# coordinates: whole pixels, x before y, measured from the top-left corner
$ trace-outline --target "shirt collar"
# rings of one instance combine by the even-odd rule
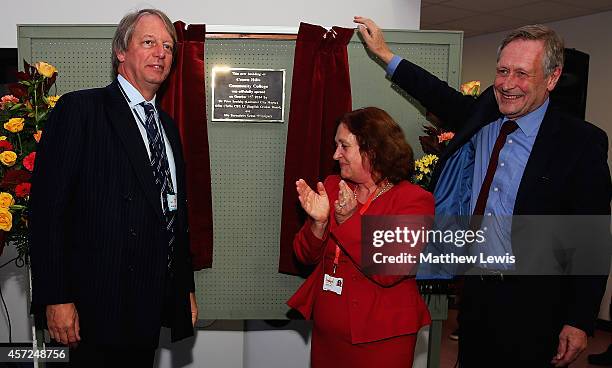
[[[150,101],[146,101],[142,94],[125,78],[119,74],[117,78],[120,85],[127,96],[129,101],[128,102],[130,109],[138,105],[143,102],[149,102],[155,107],[156,94]]]
[[[536,135],[542,122],[548,107],[550,99],[548,97],[541,106],[535,110],[515,120],[517,124],[521,130],[526,136],[530,137]],[[502,123],[506,121],[511,120],[503,116]]]

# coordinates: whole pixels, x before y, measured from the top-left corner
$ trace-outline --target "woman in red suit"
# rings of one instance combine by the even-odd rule
[[[412,367],[417,330],[430,323],[430,316],[413,277],[401,276],[366,275],[360,266],[361,248],[361,219],[363,215],[434,215],[434,200],[431,194],[408,181],[414,169],[413,153],[397,123],[384,110],[370,107],[345,114],[340,120],[335,137],[336,149],[333,158],[340,163],[340,175],[329,176],[313,190],[301,179],[295,183],[301,206],[310,217],[294,239],[294,251],[301,263],[317,265],[315,270],[288,302],[289,306],[297,310],[306,318],[314,320],[311,354],[312,368],[331,367],[363,367],[408,368]]]

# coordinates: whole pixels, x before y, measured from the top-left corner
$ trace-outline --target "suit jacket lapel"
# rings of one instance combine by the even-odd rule
[[[555,147],[558,141],[556,137],[560,128],[560,121],[555,110],[549,106],[541,125],[525,168],[518,190],[513,212],[515,215],[528,214],[531,212],[528,208],[530,204],[523,200],[524,194],[532,188],[532,186],[540,180],[547,180],[546,175],[550,166],[551,155],[555,152]]]
[[[107,109],[107,114],[111,123],[124,147],[128,158],[142,188],[146,197],[154,208],[160,219],[164,219],[161,207],[160,197],[154,183],[154,179],[147,151],[141,135],[129,106],[120,91],[116,79],[112,84],[106,87],[105,105]]]
[[[441,154],[439,159],[439,163],[435,167],[429,187],[433,191],[439,179],[447,160],[460,148],[464,145],[483,127],[501,117],[492,89],[488,88],[479,98],[475,111],[465,123],[461,129],[455,132],[455,136]]]

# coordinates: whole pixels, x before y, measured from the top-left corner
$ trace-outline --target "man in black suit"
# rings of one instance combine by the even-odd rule
[[[517,257],[516,268],[491,271],[480,268],[478,277],[466,277],[459,318],[460,325],[459,362],[462,367],[560,367],[568,365],[586,348],[588,334],[592,332],[600,301],[604,291],[609,255],[609,229],[603,229],[599,240],[584,238],[567,253],[546,251],[551,238],[541,229],[524,236],[517,224],[522,220],[515,215],[596,215],[603,218],[604,228],[609,226],[611,187],[607,158],[608,141],[605,132],[591,124],[558,111],[548,99],[560,76],[563,65],[563,43],[553,30],[543,26],[526,26],[509,33],[499,48],[494,87],[489,88],[477,99],[462,95],[420,67],[392,54],[376,24],[367,18],[355,17],[360,32],[369,50],[385,63],[391,79],[457,133],[439,159],[431,181],[436,201],[436,215],[489,215],[496,219],[513,216],[511,227],[496,227],[498,239],[511,239],[511,245],[502,250]],[[595,241],[603,246],[593,248],[602,253],[589,255],[598,271],[588,277],[560,277],[560,273],[568,272],[564,260],[567,254],[583,256]],[[516,276],[539,274],[544,276]]]
[[[152,366],[162,324],[170,328],[173,341],[193,335],[193,326],[197,318],[193,274],[189,254],[184,166],[178,130],[171,118],[156,106],[156,92],[170,72],[176,35],[173,25],[163,12],[153,9],[145,9],[125,15],[118,26],[113,41],[113,66],[118,78],[108,87],[67,93],[60,98],[47,123],[38,150],[32,181],[30,223],[34,310],[45,314],[50,337],[71,347],[71,366]]]

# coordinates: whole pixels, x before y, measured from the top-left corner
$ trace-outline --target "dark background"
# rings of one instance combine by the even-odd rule
[[[8,94],[7,84],[16,82],[16,78],[15,75],[18,69],[17,64],[17,48],[0,48],[0,97]]]

